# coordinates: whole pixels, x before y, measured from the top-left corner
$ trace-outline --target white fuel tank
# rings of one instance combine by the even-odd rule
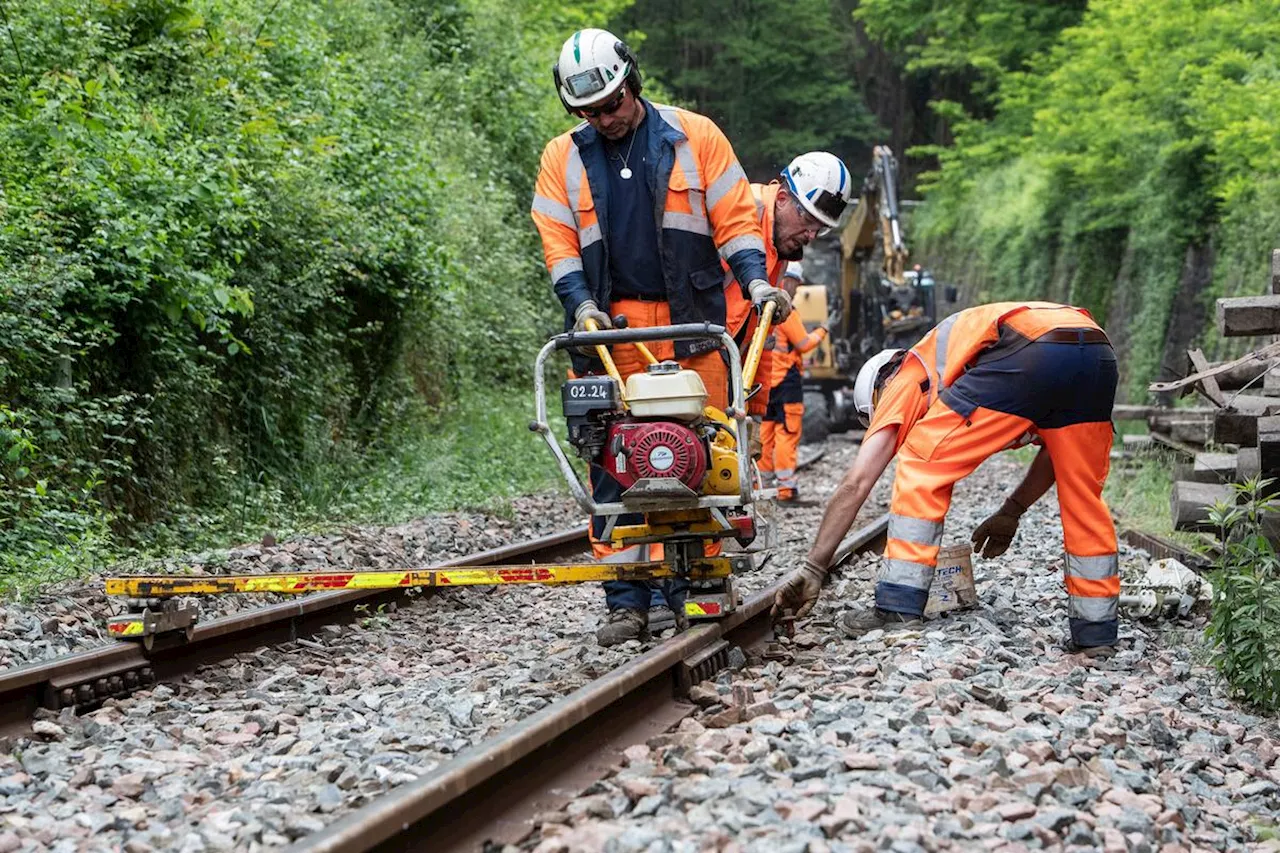
[[[664,361],[649,366],[647,372],[630,375],[626,383],[626,395],[631,414],[637,417],[654,418],[661,417],[684,421],[692,421],[702,416],[708,396],[703,382],[699,374],[693,370],[683,369],[674,361]]]

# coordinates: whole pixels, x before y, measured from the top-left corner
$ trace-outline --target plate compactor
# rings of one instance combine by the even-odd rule
[[[240,575],[126,576],[105,578],[106,594],[129,597],[129,611],[108,621],[109,632],[117,638],[141,641],[149,650],[158,635],[185,633],[189,638],[195,623],[196,608],[179,602],[179,596],[234,593],[284,593],[525,583],[554,584],[611,581],[652,581],[683,577],[691,582],[684,613],[692,619],[716,619],[730,614],[739,603],[731,575],[751,568],[750,554],[721,555],[710,544],[729,539],[748,546],[758,533],[753,503],[775,493],[754,488],[757,481],[747,439],[746,389],[751,388],[773,317],[773,304],[765,305],[744,361],[734,340],[720,325],[688,324],[637,329],[618,328],[559,334],[540,349],[535,368],[535,417],[529,428],[544,438],[579,505],[586,513],[606,519],[601,540],[617,550],[604,560],[573,564]],[[548,422],[546,364],[560,350],[594,348],[608,375],[571,378],[560,387],[567,442],[576,457],[602,470],[621,489],[617,502],[597,502]],[[672,361],[657,361],[646,347],[647,341],[708,341],[728,356],[730,404],[725,412],[706,405],[708,394],[699,374]],[[648,370],[622,379],[611,356],[610,347],[635,346],[648,363]]]

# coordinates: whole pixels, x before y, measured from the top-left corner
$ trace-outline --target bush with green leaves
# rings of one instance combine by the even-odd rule
[[[1232,485],[1239,501],[1230,504],[1221,503],[1210,509],[1210,520],[1221,532],[1221,554],[1215,558],[1212,579],[1214,586],[1213,612],[1207,633],[1213,645],[1215,666],[1238,697],[1270,712],[1280,711],[1280,560],[1272,543],[1263,533],[1264,516],[1275,513],[1280,507],[1268,498],[1273,480],[1256,478],[1245,483]]]
[[[427,422],[425,415],[476,395],[498,406],[509,388],[528,384],[530,357],[558,317],[527,210],[541,146],[568,122],[548,83],[547,67],[568,31],[584,22],[586,5],[480,0],[440,3],[408,0],[29,0],[8,5],[0,48],[0,573],[24,572],[46,557],[77,564],[107,539],[177,546],[197,541],[255,493],[277,504],[307,503]]]

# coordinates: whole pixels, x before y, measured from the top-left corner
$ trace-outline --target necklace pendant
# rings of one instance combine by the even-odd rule
[[[620,172],[620,177],[625,180],[631,179],[633,173],[630,168],[624,166]]]

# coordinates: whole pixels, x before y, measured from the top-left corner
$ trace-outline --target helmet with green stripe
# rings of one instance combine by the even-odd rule
[[[589,28],[574,33],[563,45],[557,62],[553,67],[553,75],[561,101],[570,112],[601,101],[618,91],[625,82],[630,82],[633,94],[638,95],[642,87],[638,64],[634,56],[624,42],[606,30]]]

